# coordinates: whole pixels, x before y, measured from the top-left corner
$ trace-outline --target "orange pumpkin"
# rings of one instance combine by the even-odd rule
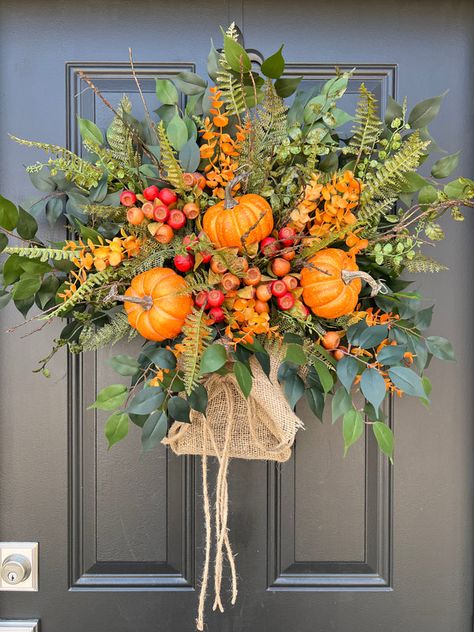
[[[134,277],[131,282],[131,286],[126,290],[124,297],[124,305],[130,325],[140,333],[144,338],[159,342],[176,336],[181,332],[186,316],[191,312],[193,300],[189,294],[179,294],[187,285],[185,279],[169,268],[154,268]]]
[[[203,229],[213,244],[217,247],[234,247],[243,250],[245,242],[245,247],[259,242],[272,232],[274,223],[272,210],[269,204],[262,196],[255,194],[246,194],[234,199],[231,194],[232,189],[242,178],[240,176],[229,182],[226,188],[225,199],[207,210],[203,218]]]
[[[361,286],[361,277],[366,278],[364,273],[359,273],[357,263],[345,251],[334,248],[327,248],[318,252],[308,260],[308,267],[304,267],[301,272],[301,285],[303,289],[302,297],[304,302],[317,316],[328,319],[336,318],[353,312],[357,304]]]

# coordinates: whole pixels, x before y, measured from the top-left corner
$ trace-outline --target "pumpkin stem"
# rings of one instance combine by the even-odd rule
[[[115,286],[113,286],[108,294],[105,298],[105,301],[111,301],[128,302],[142,305],[146,310],[150,310],[153,306],[153,300],[152,296],[135,297],[118,294]]]
[[[341,273],[341,277],[344,283],[347,285],[354,279],[359,278],[365,281],[371,288],[371,297],[375,296],[380,293],[385,295],[388,291],[388,289],[385,285],[382,280],[376,280],[369,274],[365,272],[360,270],[356,271],[342,270]]]
[[[250,173],[246,172],[240,174],[236,176],[226,185],[225,192],[224,209],[230,209],[236,206],[238,203],[232,196],[232,189],[239,183],[244,179],[248,178],[249,174]]]

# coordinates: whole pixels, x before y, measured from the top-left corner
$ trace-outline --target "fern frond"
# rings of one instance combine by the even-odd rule
[[[160,148],[161,162],[165,170],[165,176],[167,181],[177,189],[184,190],[185,188],[183,177],[183,172],[179,162],[176,157],[173,147],[172,147],[165,129],[163,121],[160,121],[157,127],[158,140]]]
[[[448,270],[448,267],[438,262],[430,257],[425,255],[421,253],[417,253],[414,258],[410,260],[408,259],[404,260],[403,263],[407,272],[414,273],[434,273],[442,271]]]
[[[261,106],[257,110],[250,126],[250,132],[246,137],[240,152],[239,164],[246,166],[249,172],[248,190],[258,192],[264,187],[272,166],[272,158],[276,150],[287,137],[287,109],[282,98],[277,95],[272,81],[268,80],[265,85],[265,96]]]
[[[353,227],[348,225],[340,230],[330,233],[327,237],[321,238],[314,238],[309,246],[305,247],[301,254],[302,258],[306,260],[321,250],[327,247],[336,242],[344,239],[347,234],[353,230]]]
[[[384,200],[395,195],[400,192],[405,182],[404,176],[411,172],[415,171],[420,165],[421,158],[429,143],[421,139],[417,130],[407,138],[403,143],[400,149],[386,160],[374,173],[366,175],[366,185],[362,192],[360,202],[360,208],[362,212],[370,204],[376,200]]]
[[[246,108],[246,104],[243,87],[240,80],[235,77],[232,73],[231,68],[226,59],[223,50],[218,57],[218,69],[216,75],[216,85],[222,94],[221,97],[225,103],[225,108],[226,114],[239,116]],[[237,42],[238,34],[233,22],[226,31],[226,35]]]
[[[98,328],[92,325],[85,326],[82,331],[79,338],[79,343],[83,351],[93,351],[105,346],[113,346],[123,338],[128,335],[130,340],[138,333],[129,324],[127,316],[122,310],[112,315],[110,322]]]
[[[355,123],[352,130],[352,137],[349,143],[349,153],[357,154],[357,161],[363,154],[368,155],[372,153],[374,148],[380,137],[383,125],[378,115],[377,106],[377,101],[372,93],[362,83],[359,89],[360,93],[360,98],[356,108],[355,119]]]
[[[116,271],[112,266],[102,271],[90,274],[85,282],[65,301],[53,310],[42,317],[41,320],[49,320],[55,317],[60,317],[68,312],[79,303],[84,301],[95,291],[97,287],[109,281],[112,276]]]
[[[212,337],[212,331],[207,322],[207,315],[203,309],[199,310],[195,308],[187,317],[183,329],[183,336],[182,345],[183,351],[180,357],[181,369],[183,373],[183,381],[185,385],[186,394],[190,394],[198,382],[200,362],[203,352],[210,342]]]
[[[125,114],[131,114],[132,110],[132,103],[127,95],[124,94],[117,109],[117,113],[108,129],[106,134],[112,157],[124,165],[129,165],[136,168],[138,161],[138,157],[133,144],[132,135],[128,126],[125,124],[123,119]]]
[[[79,251],[49,248],[31,247],[7,247],[2,251],[6,254],[13,255],[15,254],[30,259],[38,259],[42,262],[46,262],[50,260],[56,261],[71,260],[77,257]]]
[[[92,154],[98,157],[97,163],[102,165],[103,169],[108,172],[109,180],[114,179],[118,180],[125,187],[133,189],[141,187],[141,182],[135,166],[123,163],[114,157],[112,150],[101,146],[88,140],[84,140],[82,145]]]
[[[213,288],[215,284],[214,284],[209,281],[207,273],[198,271],[186,276],[186,286],[182,289],[177,292],[177,296],[183,295],[187,295],[203,291],[207,291]]]
[[[382,199],[372,201],[358,211],[358,216],[359,222],[363,222],[369,228],[376,227],[379,223],[383,215],[393,213],[394,207],[397,201],[397,196],[393,195]]]
[[[82,207],[82,210],[94,220],[116,222],[125,221],[126,213],[123,207],[119,207],[107,205],[95,204],[89,204]]]
[[[47,164],[51,169],[53,176],[55,171],[60,171],[64,173],[65,178],[76,183],[80,187],[87,190],[97,186],[103,174],[102,170],[97,166],[82,158],[73,152],[61,146],[35,141],[31,141],[23,139],[10,135],[10,138],[19,144],[34,148],[40,149],[49,154],[55,156],[55,158],[50,158]],[[45,166],[41,163],[27,167],[27,172],[33,172],[41,170]]]

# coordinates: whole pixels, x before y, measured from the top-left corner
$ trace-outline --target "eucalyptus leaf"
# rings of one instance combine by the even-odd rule
[[[352,385],[361,365],[359,360],[353,356],[347,355],[337,362],[337,375],[340,381],[344,386],[348,392],[351,390]]]
[[[142,389],[138,394],[134,396],[128,406],[127,411],[128,412],[138,415],[142,415],[149,414],[160,408],[165,399],[165,394],[161,388],[157,387],[148,387]]]
[[[394,385],[408,395],[423,398],[425,394],[422,381],[419,375],[418,375],[412,370],[406,367],[393,367],[389,369],[388,374],[390,379]]]
[[[325,403],[325,399],[324,395],[320,390],[315,387],[308,387],[305,392],[308,403],[311,410],[316,416],[316,417],[322,421],[323,417],[324,407]]]
[[[453,348],[451,343],[445,338],[437,336],[428,336],[426,339],[426,344],[430,353],[437,358],[443,360],[455,361],[455,357]]]
[[[174,396],[169,399],[168,404],[168,414],[174,419],[181,422],[189,423],[190,419],[190,405],[187,400],[179,396]]]
[[[244,48],[236,41],[231,37],[225,34],[224,35],[224,52],[226,60],[230,67],[233,71],[240,74],[241,72],[248,73],[251,69],[251,60]]]
[[[174,105],[178,104],[178,93],[176,88],[174,84],[168,79],[164,79],[156,78],[156,95],[160,102],[164,105]]]
[[[101,131],[95,123],[87,119],[82,118],[79,116],[77,116],[79,126],[79,130],[82,138],[93,145],[97,145],[102,146],[104,143],[104,139],[103,135]]]
[[[109,449],[115,444],[123,439],[127,436],[129,429],[129,422],[128,415],[117,411],[110,416],[107,421],[105,427],[105,435],[107,439]]]
[[[166,435],[168,428],[168,418],[165,412],[161,411],[157,411],[151,415],[143,425],[141,438],[142,448],[144,452],[149,451],[159,445],[162,440]]]
[[[217,371],[224,366],[227,360],[227,353],[225,347],[222,345],[216,343],[209,346],[204,352],[201,360],[200,369],[200,373],[204,374]]]
[[[353,407],[352,400],[350,396],[344,386],[340,386],[335,392],[332,401],[331,405],[332,411],[332,422],[333,424],[350,409]]]
[[[280,78],[276,80],[274,85],[276,93],[282,98],[286,98],[292,95],[296,90],[302,79],[302,77],[287,77],[285,78]]]
[[[240,388],[245,398],[249,397],[252,387],[252,375],[248,366],[244,363],[240,361],[236,361],[233,366],[233,370]]]
[[[196,73],[188,71],[184,71],[177,74],[173,79],[174,82],[177,88],[187,95],[190,96],[203,93],[206,89],[208,83]]]
[[[124,354],[120,354],[110,358],[109,362],[114,371],[119,374],[123,376],[133,376],[138,371],[139,365],[136,359],[129,355]]]
[[[287,400],[291,408],[294,409],[297,403],[303,395],[305,390],[304,382],[297,373],[294,373],[289,375],[283,384],[284,393]]]
[[[441,95],[427,99],[417,104],[410,113],[408,120],[409,125],[413,129],[418,129],[423,128],[433,121],[437,116],[443,99],[447,92],[446,92]]]
[[[166,132],[173,147],[178,151],[180,151],[186,143],[188,139],[188,133],[186,125],[179,115],[175,114],[168,124],[166,130]]]
[[[188,397],[188,401],[192,409],[197,411],[203,414],[206,412],[208,401],[208,396],[206,388],[201,384],[197,384],[193,390]]]
[[[438,179],[446,178],[450,176],[455,170],[458,166],[459,163],[460,151],[456,152],[456,153],[445,156],[441,158],[432,165],[431,172],[432,176]]]
[[[386,395],[386,387],[384,379],[378,370],[373,368],[367,368],[361,375],[360,386],[361,391],[364,396],[374,407],[377,412]]]
[[[183,170],[187,172],[193,172],[197,171],[201,159],[200,154],[199,146],[193,138],[190,138],[182,147],[179,153],[179,161]]]

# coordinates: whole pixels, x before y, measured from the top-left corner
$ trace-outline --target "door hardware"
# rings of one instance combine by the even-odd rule
[[[0,542],[0,591],[38,591],[38,544],[27,542]]]

